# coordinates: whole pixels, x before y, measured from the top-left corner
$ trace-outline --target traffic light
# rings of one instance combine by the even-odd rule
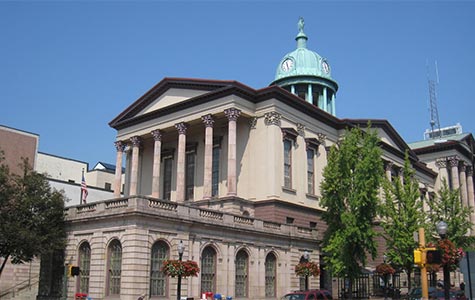
[[[423,262],[422,251],[418,249],[415,249],[414,252],[414,263],[420,265],[421,265],[425,262]]]
[[[442,255],[440,251],[438,250],[428,250],[426,256],[426,263],[429,264],[441,264],[442,262]]]
[[[80,275],[80,268],[78,266],[68,265],[68,277],[76,276]]]

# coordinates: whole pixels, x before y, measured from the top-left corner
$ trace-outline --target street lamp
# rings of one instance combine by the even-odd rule
[[[303,256],[305,261],[305,262],[309,262],[309,260],[310,256],[308,251],[305,251]],[[308,274],[306,275],[305,276],[305,290],[308,291],[309,282],[308,278]]]
[[[384,286],[384,300],[387,300],[387,278],[388,280],[387,276],[388,276],[387,274],[383,274]],[[386,254],[383,254],[383,263],[386,264],[387,256]]]
[[[181,281],[182,277],[181,272],[178,276],[177,291],[177,300],[181,300]],[[184,249],[184,245],[182,241],[181,240],[178,246],[178,250],[180,265],[182,260]]]
[[[450,276],[449,267],[446,262],[443,266],[444,287],[444,292],[445,300],[450,300]],[[447,238],[446,234],[447,234],[448,227],[447,223],[443,221],[439,221],[436,225],[436,228],[439,235],[441,239],[445,239]]]

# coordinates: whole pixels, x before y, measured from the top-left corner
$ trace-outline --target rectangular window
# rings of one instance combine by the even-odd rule
[[[284,139],[284,187],[287,188],[292,188],[292,175],[291,177],[292,171],[292,157],[291,153],[292,147],[292,141],[288,139]]]
[[[193,200],[194,194],[194,183],[195,161],[195,152],[188,152],[190,153],[186,153],[186,175],[185,184],[186,188],[185,193],[185,200]]]
[[[107,183],[106,181],[105,185],[105,189],[110,191],[111,189],[111,183]]]
[[[213,147],[212,162],[212,195],[213,197],[218,196],[219,190],[219,168],[220,152],[220,148],[218,147]]]
[[[311,148],[307,148],[307,183],[308,187],[307,189],[307,193],[313,195],[315,194],[315,179],[314,172],[315,164],[314,160],[315,156],[315,150]]]
[[[286,224],[293,224],[294,222],[294,218],[290,217],[286,217]]]
[[[171,198],[171,191],[172,171],[172,158],[170,157],[164,159],[164,169],[163,188],[163,199],[168,200],[172,199]]]

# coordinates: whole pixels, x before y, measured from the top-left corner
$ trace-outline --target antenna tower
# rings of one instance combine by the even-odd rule
[[[430,79],[429,74],[429,68],[427,63],[427,75],[429,91],[430,108],[430,124],[433,138],[441,137],[442,131],[441,133],[440,126],[439,117],[437,105],[437,92],[436,88],[439,83],[438,71],[437,62],[435,62],[436,74],[436,81]],[[435,131],[439,132],[436,136]]]

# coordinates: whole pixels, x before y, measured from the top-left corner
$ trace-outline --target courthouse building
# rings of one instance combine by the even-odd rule
[[[288,292],[302,288],[305,280],[295,275],[294,267],[307,252],[310,260],[320,264],[322,271],[318,278],[309,277],[309,288],[328,288],[337,298],[338,284],[329,273],[322,259],[321,242],[326,226],[321,218],[320,186],[329,148],[341,139],[346,128],[357,126],[366,127],[368,119],[341,119],[336,117],[337,85],[329,61],[307,48],[307,38],[301,23],[296,39],[297,47],[278,62],[276,74],[268,87],[254,89],[236,81],[177,78],[165,78],[134,102],[108,124],[118,131],[115,144],[117,150],[115,178],[112,188],[115,196],[86,204],[69,207],[67,211],[68,231],[68,244],[65,255],[66,263],[81,266],[81,275],[68,280],[69,299],[77,292],[87,293],[92,299],[113,299],[134,300],[141,296],[153,299],[171,299],[177,296],[177,278],[168,278],[160,271],[163,259],[178,259],[178,246],[181,240],[184,245],[183,260],[195,260],[201,269],[197,277],[183,278],[181,296],[198,298],[204,292],[211,292],[239,299],[276,299]],[[440,184],[441,178],[447,177],[454,188],[461,187],[464,205],[474,206],[473,178],[474,148],[473,136],[469,134],[409,147],[387,120],[371,120],[371,124],[380,137],[387,177],[399,177],[407,150],[421,188],[421,194],[428,202]],[[385,243],[380,240],[380,257],[367,266],[368,271],[381,261]]]

